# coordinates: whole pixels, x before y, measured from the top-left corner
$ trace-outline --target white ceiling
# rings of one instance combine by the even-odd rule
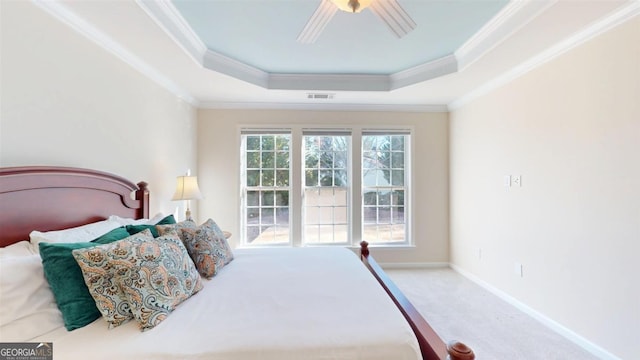
[[[631,0],[540,0],[524,1],[486,0],[397,0],[417,24],[416,29],[401,39],[395,38],[380,20],[365,10],[359,14],[337,13],[314,44],[301,44],[294,41],[321,0],[212,0],[208,1],[162,0],[113,1],[36,1],[35,3],[185,100],[201,108],[270,108],[374,110],[441,111],[453,108],[515,77],[584,41],[640,13],[640,2]],[[308,99],[308,93],[332,94],[332,99]]]

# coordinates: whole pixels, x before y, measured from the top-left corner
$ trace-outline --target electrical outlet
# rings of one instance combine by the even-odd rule
[[[478,251],[478,259],[481,260],[482,258],[482,248],[479,248]]]

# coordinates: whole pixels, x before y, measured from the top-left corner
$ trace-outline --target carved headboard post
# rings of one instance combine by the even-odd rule
[[[141,218],[149,218],[149,196],[148,183],[142,181],[137,183],[138,189],[135,193],[135,199],[141,202]]]

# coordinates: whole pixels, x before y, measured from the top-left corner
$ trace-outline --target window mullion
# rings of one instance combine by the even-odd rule
[[[302,245],[302,211],[298,211],[302,208],[303,201],[302,196],[303,191],[304,165],[302,157],[302,131],[299,127],[291,130],[291,146],[290,150],[291,158],[290,167],[291,181],[290,185],[291,189],[290,200],[290,217],[291,241],[293,246],[298,247]]]
[[[351,234],[350,238],[353,246],[357,246],[363,238],[362,232],[363,228],[362,223],[362,147],[362,128],[353,128],[352,133],[352,139],[351,154],[348,166],[351,173],[351,182],[352,190],[351,194],[350,219],[351,226],[350,227]]]

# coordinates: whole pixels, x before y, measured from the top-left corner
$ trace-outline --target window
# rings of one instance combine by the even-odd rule
[[[290,128],[268,130],[242,129],[241,181],[242,201],[242,229],[241,240],[244,245],[335,245],[356,246],[362,239],[376,245],[405,245],[410,243],[410,132],[406,130],[364,130],[360,128],[312,130],[294,126]]]
[[[349,171],[349,159],[350,135],[322,134],[316,134],[305,132],[303,136],[304,152],[304,178],[303,213],[304,243],[309,244],[337,243],[348,244],[349,240]]]
[[[291,138],[290,134],[243,134],[242,138],[244,158],[243,185],[243,237],[248,244],[276,244],[289,243],[289,196],[291,192],[290,179],[290,148]]]
[[[406,183],[405,152],[405,145],[407,141],[407,135],[371,134],[364,133],[362,137],[362,200],[363,222],[363,239],[371,243],[386,243],[405,242],[406,237],[405,198],[407,191]]]

